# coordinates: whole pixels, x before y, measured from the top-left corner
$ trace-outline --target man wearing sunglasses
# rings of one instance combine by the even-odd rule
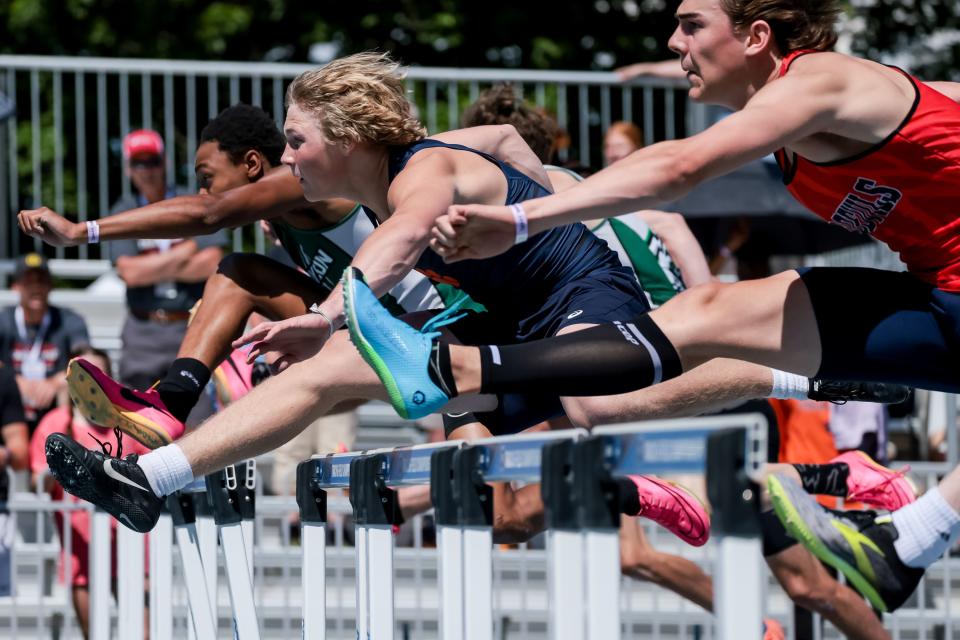
[[[119,366],[120,380],[134,388],[147,388],[163,376],[176,354],[185,333],[190,310],[201,296],[206,279],[215,272],[228,239],[224,231],[209,235],[171,240],[118,240],[105,244],[107,253],[114,263],[118,275],[127,286],[128,315],[122,331],[122,350]],[[164,143],[157,131],[141,129],[124,136],[122,147],[125,173],[134,188],[134,193],[119,200],[112,208],[111,215],[181,195],[167,180]],[[212,413],[212,407],[205,395],[187,423],[195,424]]]

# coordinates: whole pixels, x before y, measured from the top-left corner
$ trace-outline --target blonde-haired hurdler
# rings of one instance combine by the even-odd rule
[[[521,342],[637,315],[646,309],[645,299],[634,278],[609,249],[579,224],[558,228],[520,245],[501,257],[479,263],[449,266],[426,248],[432,223],[452,204],[465,202],[512,203],[547,194],[542,167],[526,146],[511,153],[511,165],[453,142],[481,141],[491,131],[461,131],[426,139],[410,113],[402,83],[395,79],[396,68],[389,58],[360,54],[306,75],[290,90],[285,132],[288,144],[283,156],[310,201],[339,197],[359,202],[379,215],[380,223],[357,250],[352,263],[365,271],[370,285],[380,295],[415,269],[441,283],[458,287],[488,309],[486,314],[469,315],[452,325],[452,335],[473,344],[493,339]],[[62,436],[47,442],[50,465],[68,490],[126,518],[125,522],[141,531],[155,524],[161,497],[189,483],[195,477],[274,448],[320,416],[354,402],[389,397],[373,371],[362,364],[340,327],[344,316],[343,290],[339,286],[324,300],[310,301],[316,312],[285,321],[261,324],[237,343],[253,342],[252,358],[263,352],[285,369],[184,438],[134,461],[109,459]],[[460,438],[521,429],[563,410],[587,424],[603,403],[613,412],[626,400],[612,398],[587,406],[584,400],[520,394],[502,398],[494,410],[475,405],[487,430],[454,434]],[[693,544],[702,544],[708,536],[708,518],[697,501],[652,479],[637,478],[626,496],[634,515],[639,508]],[[700,384],[677,383],[672,389],[677,406],[692,413],[735,398],[765,396],[771,392],[771,371],[760,367],[758,377],[715,376],[708,394]],[[404,130],[412,143],[394,146],[378,137],[391,134],[376,124],[383,104],[392,104],[391,113],[411,125]],[[538,505],[518,500],[499,502],[519,511],[515,521],[536,527]],[[646,403],[650,415],[665,415],[677,408],[657,389]],[[364,80],[332,93],[323,78],[335,85],[361,67],[369,70]],[[357,122],[342,123],[338,112],[353,108]],[[512,128],[493,128],[496,135],[512,132]],[[320,85],[306,92],[307,79]],[[510,522],[515,513],[506,513],[502,521]],[[800,379],[805,396],[808,381]]]

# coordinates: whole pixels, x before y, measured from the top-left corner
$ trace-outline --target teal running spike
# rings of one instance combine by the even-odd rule
[[[350,338],[362,357],[374,370],[387,390],[392,406],[401,418],[417,419],[439,410],[449,401],[450,395],[436,385],[427,372],[434,342],[441,334],[436,329],[456,321],[462,315],[452,316],[465,296],[429,322],[419,331],[393,316],[382,306],[364,280],[361,272],[353,266],[345,270],[342,280],[346,321]]]

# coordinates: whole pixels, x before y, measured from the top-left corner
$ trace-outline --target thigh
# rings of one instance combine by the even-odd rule
[[[806,287],[797,271],[789,271],[762,279],[729,284],[711,283],[698,286],[681,293],[651,313],[651,317],[677,350],[686,371],[716,357],[744,360],[804,375],[813,375],[819,367],[821,349],[816,320]]]
[[[257,311],[271,320],[280,320],[305,314],[312,304],[322,301],[328,295],[329,289],[319,284],[303,273],[268,257],[257,254],[231,254],[221,262],[218,273],[252,296]],[[215,289],[209,293],[216,295]],[[203,296],[207,298],[207,290]]]
[[[823,346],[822,362],[817,376],[829,379],[886,382],[956,393],[960,391],[960,295],[937,290],[910,274],[858,268],[821,268],[805,270],[801,276],[810,296]]]

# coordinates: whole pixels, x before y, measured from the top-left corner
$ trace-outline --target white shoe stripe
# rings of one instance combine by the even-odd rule
[[[119,473],[113,469],[110,459],[105,459],[103,465],[104,472],[111,478],[119,482],[132,486],[145,492],[153,493],[151,489],[145,488],[137,483]]]

